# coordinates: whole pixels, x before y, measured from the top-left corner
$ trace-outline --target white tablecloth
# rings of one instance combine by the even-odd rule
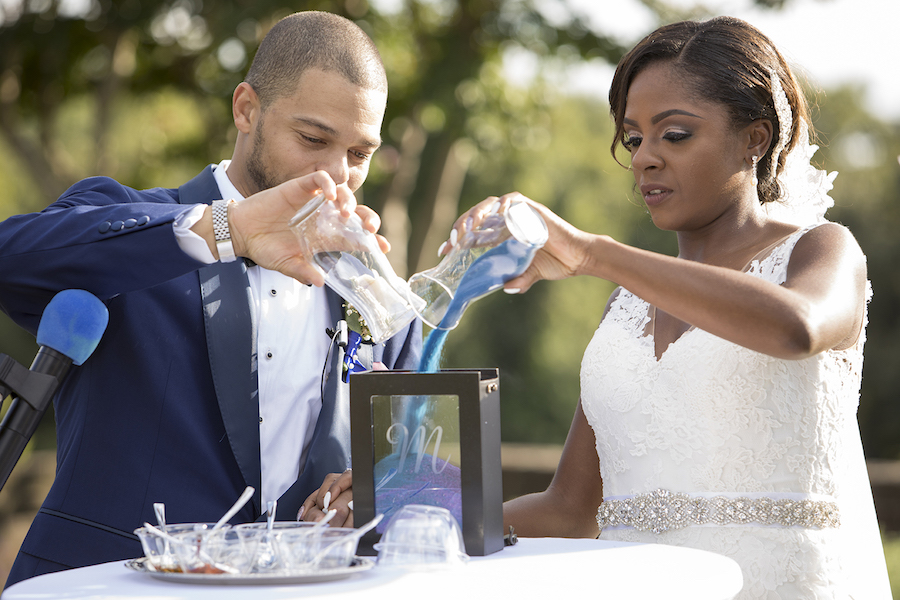
[[[331,600],[402,600],[424,598],[455,598],[459,600],[518,599],[602,598],[607,599],[721,600],[732,599],[741,590],[742,578],[739,566],[731,559],[705,551],[654,544],[632,544],[584,539],[541,539],[521,538],[518,544],[486,557],[473,557],[467,565],[447,570],[413,571],[378,566],[344,580],[296,585],[234,586],[185,584],[158,580],[146,574],[132,571],[121,561],[40,576],[14,584],[2,594],[2,600],[74,599],[89,600],[137,599],[146,600],[281,600],[319,596]]]

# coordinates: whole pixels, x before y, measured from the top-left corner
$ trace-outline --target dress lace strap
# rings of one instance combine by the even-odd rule
[[[809,231],[823,224],[825,221],[806,225],[759,252],[748,264],[743,271],[780,285],[786,280],[787,268],[793,250],[799,239]]]

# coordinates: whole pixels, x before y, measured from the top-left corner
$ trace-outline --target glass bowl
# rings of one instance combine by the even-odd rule
[[[181,566],[175,548],[176,544],[159,535],[155,532],[145,527],[141,527],[134,531],[141,543],[145,555],[154,569],[164,572],[181,572]],[[166,524],[164,532],[174,537],[185,532],[206,531],[211,530],[213,523],[179,523],[181,524]],[[227,524],[225,528],[231,527]]]
[[[181,571],[187,573],[226,574],[233,575],[250,573],[258,539],[242,535],[232,528],[222,528],[217,530],[201,529],[173,534],[178,543],[172,543]]]
[[[304,568],[311,569],[335,569],[349,567],[354,559],[360,537],[356,528],[332,527],[317,528],[300,543],[306,546],[306,564]]]

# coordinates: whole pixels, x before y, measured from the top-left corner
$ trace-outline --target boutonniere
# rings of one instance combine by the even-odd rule
[[[343,306],[346,320],[348,325],[348,329],[352,332],[356,332],[360,337],[363,343],[373,344],[371,333],[364,319],[357,309],[348,302],[344,302]]]
[[[357,309],[348,303],[344,302],[343,307],[348,330],[348,341],[345,351],[344,359],[342,367],[342,379],[346,384],[349,379],[349,374],[355,372],[362,372],[368,370],[358,361],[357,354],[361,344],[373,344],[371,334],[364,320]]]

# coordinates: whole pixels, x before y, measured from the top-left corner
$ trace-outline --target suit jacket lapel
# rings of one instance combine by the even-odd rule
[[[306,463],[300,473],[298,482],[312,489],[318,488],[327,474],[331,472],[340,472],[351,466],[350,441],[349,385],[342,383],[342,369],[344,358],[344,349],[335,344],[334,351],[330,354],[331,358],[326,370],[327,375],[323,388],[322,406],[311,441]],[[342,299],[335,293],[328,289],[329,308],[332,324],[344,319]],[[372,344],[360,344],[357,356],[362,365],[368,369],[372,366]]]
[[[256,488],[252,504],[257,515],[261,512],[260,490],[261,483],[257,365],[257,322],[252,310],[252,301],[245,262],[239,260],[229,263],[214,263],[198,270],[211,372],[222,417],[232,451],[247,484]],[[221,197],[210,166],[202,173],[179,188],[179,203],[209,203]]]

